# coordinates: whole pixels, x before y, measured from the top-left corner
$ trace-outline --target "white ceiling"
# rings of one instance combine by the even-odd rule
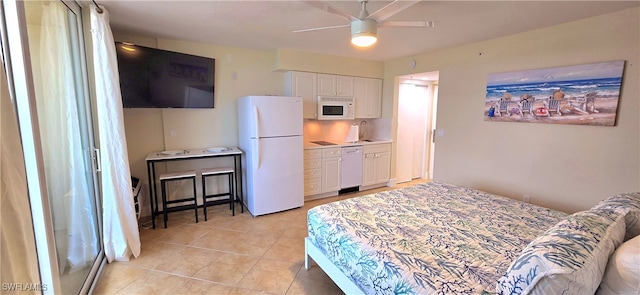
[[[639,6],[640,1],[422,1],[387,20],[408,20],[435,21],[435,28],[378,28],[378,43],[367,49],[359,49],[350,44],[350,27],[300,33],[293,33],[294,30],[348,24],[347,20],[298,1],[202,1],[96,0],[109,10],[112,29],[150,37],[167,38],[226,46],[268,50],[283,48],[370,60],[384,61],[536,29]],[[360,4],[357,0],[325,1],[335,7],[356,16],[360,10]],[[368,9],[371,14],[392,1],[370,0]],[[544,46],[533,41],[528,46]]]

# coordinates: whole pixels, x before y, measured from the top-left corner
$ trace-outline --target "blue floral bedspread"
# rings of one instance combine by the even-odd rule
[[[310,240],[366,294],[494,294],[497,281],[506,271],[511,263],[534,238],[566,217],[564,213],[471,189],[444,183],[433,182],[410,187],[344,200],[315,207],[308,211],[308,231]]]

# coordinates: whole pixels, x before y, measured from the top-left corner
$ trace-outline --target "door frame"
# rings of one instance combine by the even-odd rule
[[[21,1],[2,1],[0,7],[0,27],[2,34],[2,48],[5,59],[9,92],[15,102],[25,164],[25,168],[38,261],[40,280],[43,294],[61,294],[61,285],[53,224],[44,166],[42,145],[37,114],[36,98],[28,38],[25,2]],[[92,126],[96,124],[93,119],[95,115],[93,97],[90,95],[85,40],[86,27],[84,21],[83,6],[75,1],[58,0],[76,15],[77,43],[80,56],[80,65],[83,93],[87,99],[84,112]],[[97,225],[100,250],[88,273],[79,293],[84,294],[88,293],[106,262],[102,237],[102,210],[96,161],[91,161]],[[91,151],[95,150],[96,140],[94,128],[87,128]]]
[[[435,140],[434,134],[437,111],[438,92],[436,91],[439,81],[439,71],[433,71],[431,72],[420,73],[398,76],[394,79],[395,87],[397,91],[397,121],[402,115],[400,108],[401,99],[399,90],[401,84],[411,84],[412,79],[420,84],[429,86],[426,107],[428,111],[425,118],[424,126],[420,126],[423,130],[425,139],[421,153],[421,169],[420,178],[426,178],[433,179]],[[396,183],[398,172],[398,158],[396,153],[395,157],[396,174]],[[402,144],[397,136],[400,130],[396,130],[396,137],[397,145]],[[400,124],[395,122],[398,129]],[[396,151],[399,149],[396,145]]]

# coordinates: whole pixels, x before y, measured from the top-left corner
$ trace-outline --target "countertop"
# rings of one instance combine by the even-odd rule
[[[391,140],[370,139],[372,140],[370,141],[359,141],[354,143],[348,142],[341,142],[329,141],[334,143],[337,145],[320,145],[309,142],[305,142],[304,145],[304,149],[310,149],[333,148],[339,147],[358,146],[362,146],[366,145],[381,144],[390,143],[393,141]]]

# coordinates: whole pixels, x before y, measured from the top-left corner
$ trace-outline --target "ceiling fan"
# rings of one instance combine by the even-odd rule
[[[354,45],[361,47],[367,47],[377,43],[377,27],[398,27],[421,28],[430,28],[434,26],[434,21],[391,21],[385,20],[390,17],[414,5],[421,1],[404,1],[396,0],[371,14],[367,11],[366,6],[369,0],[359,0],[362,6],[362,9],[357,17],[353,16],[322,1],[300,1],[311,6],[336,15],[350,21],[350,24],[297,30],[293,32],[305,32],[346,27],[350,26],[352,38],[351,41]]]

